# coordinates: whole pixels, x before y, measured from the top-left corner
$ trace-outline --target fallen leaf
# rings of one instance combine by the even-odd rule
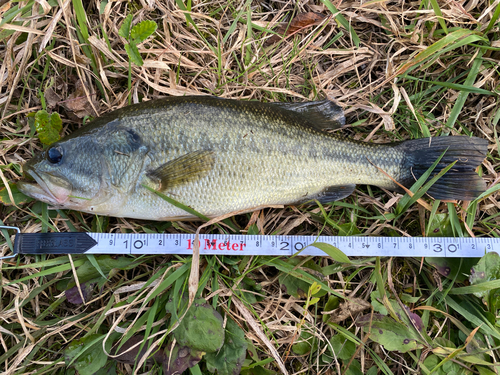
[[[319,25],[327,16],[320,13],[312,12],[303,13],[297,14],[295,18],[288,24],[283,25],[275,32],[280,35],[274,35],[266,41],[265,46],[268,46],[280,41],[283,37],[287,37],[296,33],[304,29],[314,26]]]
[[[98,108],[99,104],[95,98],[96,94],[94,89],[86,84],[82,83],[82,81],[78,80],[75,85],[75,91],[69,95],[67,99],[59,103],[62,106],[71,114],[75,115],[78,118],[82,118],[86,116],[97,116],[97,114],[94,110],[94,108]],[[85,91],[85,87],[90,95],[92,101],[92,105],[89,101]]]
[[[77,286],[75,286],[69,289],[65,290],[65,295],[67,299],[70,303],[76,304],[77,305],[85,303],[83,302],[90,300],[91,294],[92,296],[92,291],[95,284],[93,283],[84,283],[79,285],[82,293],[85,300],[85,301],[83,301]]]
[[[49,87],[44,93],[44,97],[48,108],[54,108],[61,101],[61,97],[56,93],[52,87]]]
[[[143,335],[135,335],[128,339],[120,348],[116,350],[115,355],[116,355],[115,360],[121,363],[130,364],[135,364],[138,359],[145,355],[148,348],[148,344],[146,342],[143,346],[141,351],[140,351],[142,342],[146,340]],[[163,351],[159,348],[155,348],[153,357],[147,359],[146,363],[152,363],[156,362],[161,363],[167,359]]]
[[[339,323],[351,317],[355,314],[370,308],[371,304],[363,299],[359,298],[350,298],[345,302],[340,304],[340,307],[333,312],[330,320],[335,323]]]
[[[33,199],[25,195],[16,188],[18,187],[14,184],[9,184],[9,187],[11,191],[15,206],[16,205],[20,205],[24,204],[33,200]],[[0,189],[0,203],[7,206],[12,205],[13,203],[10,198],[9,195],[7,188],[4,187]]]

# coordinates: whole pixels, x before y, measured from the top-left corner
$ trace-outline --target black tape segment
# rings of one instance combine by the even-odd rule
[[[67,232],[63,233],[24,233],[16,235],[15,244],[15,252],[19,254],[80,254],[84,253],[93,247],[97,245],[96,241],[86,233],[82,232],[72,233]]]

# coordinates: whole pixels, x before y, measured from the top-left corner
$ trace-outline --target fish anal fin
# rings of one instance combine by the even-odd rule
[[[159,181],[160,184],[159,191],[163,191],[198,179],[206,176],[213,168],[215,160],[215,156],[213,151],[199,150],[181,156],[165,163],[153,170],[147,171],[147,176],[153,180]]]
[[[303,203],[307,203],[314,204],[314,201],[317,201],[323,204],[343,199],[347,197],[352,194],[356,187],[356,184],[349,184],[347,185],[336,185],[327,187],[323,191],[316,195],[307,197],[307,200],[300,202]]]
[[[287,110],[299,113],[304,116],[310,126],[320,130],[329,129],[338,129],[345,125],[345,117],[342,108],[332,101],[327,99],[326,100],[296,103],[272,103],[273,105],[281,108]]]

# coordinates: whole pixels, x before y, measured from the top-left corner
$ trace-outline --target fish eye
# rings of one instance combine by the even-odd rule
[[[57,146],[53,147],[51,147],[47,152],[47,159],[50,163],[54,164],[59,163],[62,159],[63,155],[63,151],[61,147]]]

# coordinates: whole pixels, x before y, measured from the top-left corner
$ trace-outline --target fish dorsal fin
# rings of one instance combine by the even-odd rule
[[[159,191],[164,191],[183,184],[194,181],[207,175],[213,167],[215,160],[214,152],[210,151],[199,150],[189,153],[167,162],[155,169],[147,172],[147,176],[152,179],[160,182]]]
[[[274,105],[283,109],[296,112],[302,114],[308,121],[308,123],[317,129],[321,130],[328,129],[338,129],[345,125],[345,117],[342,108],[332,101],[325,99],[327,100],[296,103],[271,103]]]

